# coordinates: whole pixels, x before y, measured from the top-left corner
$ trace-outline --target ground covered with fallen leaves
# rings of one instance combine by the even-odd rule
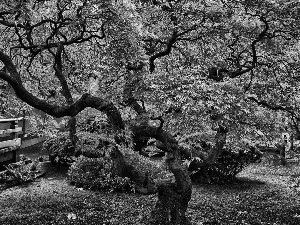
[[[55,168],[49,162],[45,162],[42,169],[47,172],[44,177],[26,185],[0,189],[0,224],[6,225],[19,224],[98,224],[142,224],[143,217],[149,214],[156,201],[156,195],[143,196],[136,194],[97,192],[76,188],[68,183],[66,174],[67,168]],[[280,225],[289,224],[300,224],[300,191],[298,178],[300,174],[300,166],[295,165],[287,167],[255,164],[250,166],[239,175],[237,180],[234,184],[226,185],[194,185],[192,197],[187,214],[194,224],[276,224]]]

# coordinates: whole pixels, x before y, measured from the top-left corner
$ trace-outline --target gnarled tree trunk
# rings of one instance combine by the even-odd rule
[[[136,119],[130,123],[130,128],[133,133],[134,140],[146,140],[150,138],[154,138],[163,144],[164,146],[163,150],[167,152],[166,157],[167,155],[166,163],[171,172],[174,173],[175,181],[171,180],[157,184],[158,194],[158,200],[152,212],[147,219],[147,224],[182,224],[180,225],[190,224],[188,219],[186,217],[186,212],[190,198],[191,200],[192,186],[191,181],[187,171],[183,166],[181,162],[180,149],[177,140],[168,132],[163,129],[163,123],[162,119],[159,127],[149,126],[149,116],[144,108],[140,106],[135,98],[133,93],[136,87],[136,82],[134,78],[138,78],[143,71],[143,65],[137,62],[136,65],[131,65],[127,67],[126,81],[123,94],[124,102],[134,110],[136,111],[138,115]]]
[[[170,171],[174,174],[175,178],[175,182],[159,184],[158,187],[158,200],[149,220],[149,224],[190,224],[189,220],[186,217],[186,212],[190,198],[191,200],[192,186],[191,181],[187,171],[183,166],[181,162],[181,158],[179,150],[177,141],[172,137],[168,135],[161,135],[164,136],[168,136],[170,137],[165,139],[165,144],[171,152],[167,152],[167,158],[166,162]]]
[[[158,199],[154,209],[153,210],[147,221],[148,224],[190,224],[190,223],[186,216],[186,212],[190,198],[191,200],[192,186],[191,181],[187,170],[183,166],[181,161],[180,150],[177,140],[168,132],[163,130],[163,129],[147,125],[141,125],[146,123],[139,124],[133,124],[131,128],[135,135],[143,137],[149,137],[154,138],[164,144],[167,155],[166,163],[171,172],[174,174],[175,180],[162,181],[157,184],[158,194]]]

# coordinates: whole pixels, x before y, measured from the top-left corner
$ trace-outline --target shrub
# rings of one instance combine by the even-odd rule
[[[80,141],[77,143],[77,147],[76,154],[79,155],[79,154],[90,158],[98,158],[103,157],[107,152],[108,154],[108,148],[112,145],[114,141],[103,135],[85,132],[80,132],[77,134]]]
[[[134,186],[133,182],[131,182],[129,178],[116,176],[112,172],[112,161],[108,158],[104,157],[100,158],[91,158],[80,156],[71,166],[68,172],[70,182],[78,187],[82,187],[88,189],[98,190],[121,191],[134,191]]]
[[[139,155],[139,153],[138,152],[134,152],[131,154],[125,154],[125,161],[130,165],[131,165],[141,171],[143,174],[148,173],[151,177],[156,178],[158,177],[160,173],[161,173],[165,170],[160,162],[154,162],[149,159],[149,158]]]
[[[33,161],[21,155],[20,160],[20,161],[16,163],[12,163],[7,166],[5,166],[6,170],[1,173],[0,176],[0,183],[12,183],[17,185],[27,183],[32,181],[37,178],[37,174],[40,172],[36,170],[36,169],[39,162],[37,161]]]
[[[69,137],[69,132],[60,132],[57,137],[51,138],[44,142],[43,149],[47,151],[50,157],[50,160],[54,163],[70,163],[74,162],[74,156],[84,155],[84,156],[92,158],[98,158],[103,156],[106,148],[109,142],[100,135],[85,132],[81,132],[77,134],[78,139],[77,142],[76,147],[74,147]]]
[[[43,150],[45,150],[48,152],[51,162],[56,163],[63,163],[72,162],[72,156],[73,156],[75,151],[76,151],[69,137],[69,133],[67,132],[61,132],[63,133],[59,133],[59,136],[51,138],[47,140],[43,143]]]
[[[214,164],[210,165],[205,165],[201,167],[194,171],[192,171],[190,176],[193,182],[208,183],[220,184],[225,183],[229,183],[233,181],[237,174],[243,170],[247,166],[251,163],[260,161],[261,156],[260,152],[250,147],[249,149],[233,149],[227,148],[222,151],[222,153]],[[192,167],[192,162],[190,162],[190,167]]]
[[[149,178],[154,179],[163,178],[161,177],[169,176],[170,172],[166,171],[167,167],[166,169],[165,163],[159,160],[154,161],[147,157],[141,155],[137,152],[133,150],[133,146],[129,145],[118,145],[118,148],[124,156],[125,161],[127,165],[131,165],[143,174],[148,174]],[[130,140],[128,140],[128,143],[130,143]]]
[[[80,131],[91,133],[95,133],[99,134],[107,132],[113,132],[112,126],[106,122],[107,121],[97,117],[95,118],[89,118],[86,120],[79,122],[78,122],[77,126],[78,125]]]

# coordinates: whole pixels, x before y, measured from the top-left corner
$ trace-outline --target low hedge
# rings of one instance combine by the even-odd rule
[[[227,148],[222,151],[222,153],[214,164],[204,165],[196,170],[190,172],[190,176],[193,182],[202,183],[218,184],[229,183],[233,181],[238,173],[240,172],[247,166],[251,163],[258,162],[261,160],[261,153],[253,148],[242,149],[236,150]],[[190,163],[189,168],[193,168],[193,158]]]
[[[129,178],[125,177],[121,177],[117,176],[112,173],[112,161],[108,158],[103,157],[101,158],[91,158],[80,156],[71,166],[68,172],[69,179],[71,183],[78,187],[82,187],[86,189],[98,190],[119,191],[126,191],[130,192],[134,191],[134,186],[133,182],[131,182]]]

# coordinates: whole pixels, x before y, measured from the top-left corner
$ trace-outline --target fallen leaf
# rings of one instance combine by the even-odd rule
[[[69,220],[73,220],[77,219],[77,218],[76,214],[72,213],[68,213],[67,217]]]

